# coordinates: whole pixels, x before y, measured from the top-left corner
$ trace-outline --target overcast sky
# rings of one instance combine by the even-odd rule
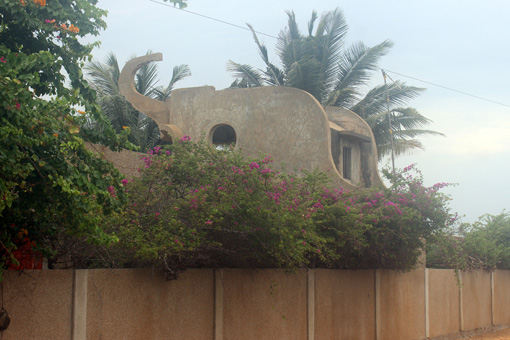
[[[510,12],[510,0],[430,0],[426,1],[400,0],[313,1],[309,0],[189,0],[189,11],[244,27],[246,23],[252,24],[257,31],[276,37],[287,21],[286,10],[293,10],[304,33],[312,10],[322,13],[339,7],[343,12],[350,27],[346,45],[359,40],[372,47],[388,38],[396,45],[380,64],[394,80],[403,81],[410,85],[427,88],[427,92],[408,104],[435,122],[429,128],[444,133],[447,137],[431,137],[421,139],[427,149],[397,159],[397,166],[404,167],[414,162],[422,171],[427,185],[442,182],[459,183],[446,191],[452,195],[451,209],[464,216],[463,221],[472,222],[484,213],[497,214],[510,206],[510,182],[508,178],[510,163]],[[95,60],[102,61],[109,52],[116,54],[122,66],[132,55],[141,56],[149,50],[163,53],[163,60],[159,65],[162,86],[169,81],[173,66],[187,63],[193,72],[191,77],[179,83],[177,87],[212,85],[218,90],[228,87],[234,79],[225,71],[228,60],[263,68],[250,32],[242,29],[169,7],[167,3],[148,0],[99,0],[98,7],[108,9],[107,28],[98,38],[103,44],[93,52]],[[259,39],[266,43],[273,63],[279,62],[274,52],[276,39],[259,34]],[[455,92],[423,82],[419,80],[464,92],[508,105],[501,105]],[[374,72],[373,85],[383,83],[381,72]],[[381,167],[388,163],[383,161]]]

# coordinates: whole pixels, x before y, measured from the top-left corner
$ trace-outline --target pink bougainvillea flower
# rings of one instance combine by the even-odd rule
[[[250,169],[259,169],[259,167],[260,167],[258,163],[254,162],[253,162],[249,164]]]
[[[208,224],[212,224],[213,222],[210,220],[208,220],[204,223]]]
[[[0,62],[7,63],[7,62],[4,58],[4,57],[3,55],[0,59]]]
[[[180,141],[189,141],[191,140],[190,136],[186,135],[184,135],[181,139],[180,137]]]
[[[112,197],[115,197],[115,188],[112,186],[111,186],[107,188],[108,191]]]

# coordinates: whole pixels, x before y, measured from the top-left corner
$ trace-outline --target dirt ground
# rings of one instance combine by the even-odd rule
[[[510,328],[508,328],[496,332],[488,333],[483,335],[479,335],[467,338],[457,339],[460,340],[468,339],[471,340],[510,340]]]

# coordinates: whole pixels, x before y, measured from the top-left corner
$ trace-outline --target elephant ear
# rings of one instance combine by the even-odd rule
[[[168,112],[167,106],[162,102],[148,97],[141,94],[136,90],[134,80],[137,71],[144,65],[150,62],[157,61],[161,61],[163,58],[161,53],[156,53],[132,59],[133,60],[128,61],[121,71],[119,79],[119,88],[120,92],[133,107],[151,118],[159,125],[166,124],[168,123],[167,110]]]

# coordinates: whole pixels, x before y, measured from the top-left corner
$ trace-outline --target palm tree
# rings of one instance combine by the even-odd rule
[[[376,70],[379,59],[387,54],[393,43],[387,40],[373,47],[368,47],[360,41],[349,47],[343,46],[348,27],[340,9],[324,13],[319,19],[317,12],[313,12],[307,28],[309,34],[303,34],[299,31],[294,12],[287,12],[289,25],[279,33],[276,46],[276,53],[282,66],[274,65],[270,60],[266,46],[260,42],[252,25],[247,25],[252,31],[259,54],[266,66],[265,70],[257,69],[252,66],[229,61],[226,69],[233,74],[236,79],[231,86],[236,87],[281,86],[295,87],[310,92],[323,106],[340,106],[352,110],[368,122],[374,133],[380,157],[391,152],[391,133],[389,129],[387,99],[388,97],[391,115],[391,129],[393,133],[396,155],[423,146],[415,137],[429,134],[436,135],[441,133],[421,128],[432,122],[412,108],[402,107],[407,101],[416,97],[424,90],[398,82],[375,87],[366,93],[364,91],[370,81],[372,72]]]
[[[134,109],[131,105],[120,93],[118,81],[119,80],[120,70],[116,56],[111,52],[106,58],[104,63],[94,62],[89,63],[85,68],[90,77],[91,85],[98,93],[98,100],[101,107],[106,116],[111,122],[116,131],[119,132],[125,127],[131,127],[131,133],[128,138],[130,142],[140,147],[140,151],[144,152],[158,144],[160,135],[158,127],[156,122],[142,113]],[[170,96],[175,83],[191,75],[190,68],[185,64],[173,67],[173,75],[167,87],[157,86],[157,64],[151,63],[143,66],[136,74],[135,85],[137,91],[143,95],[162,101],[167,100]],[[150,50],[147,54],[151,54]]]

